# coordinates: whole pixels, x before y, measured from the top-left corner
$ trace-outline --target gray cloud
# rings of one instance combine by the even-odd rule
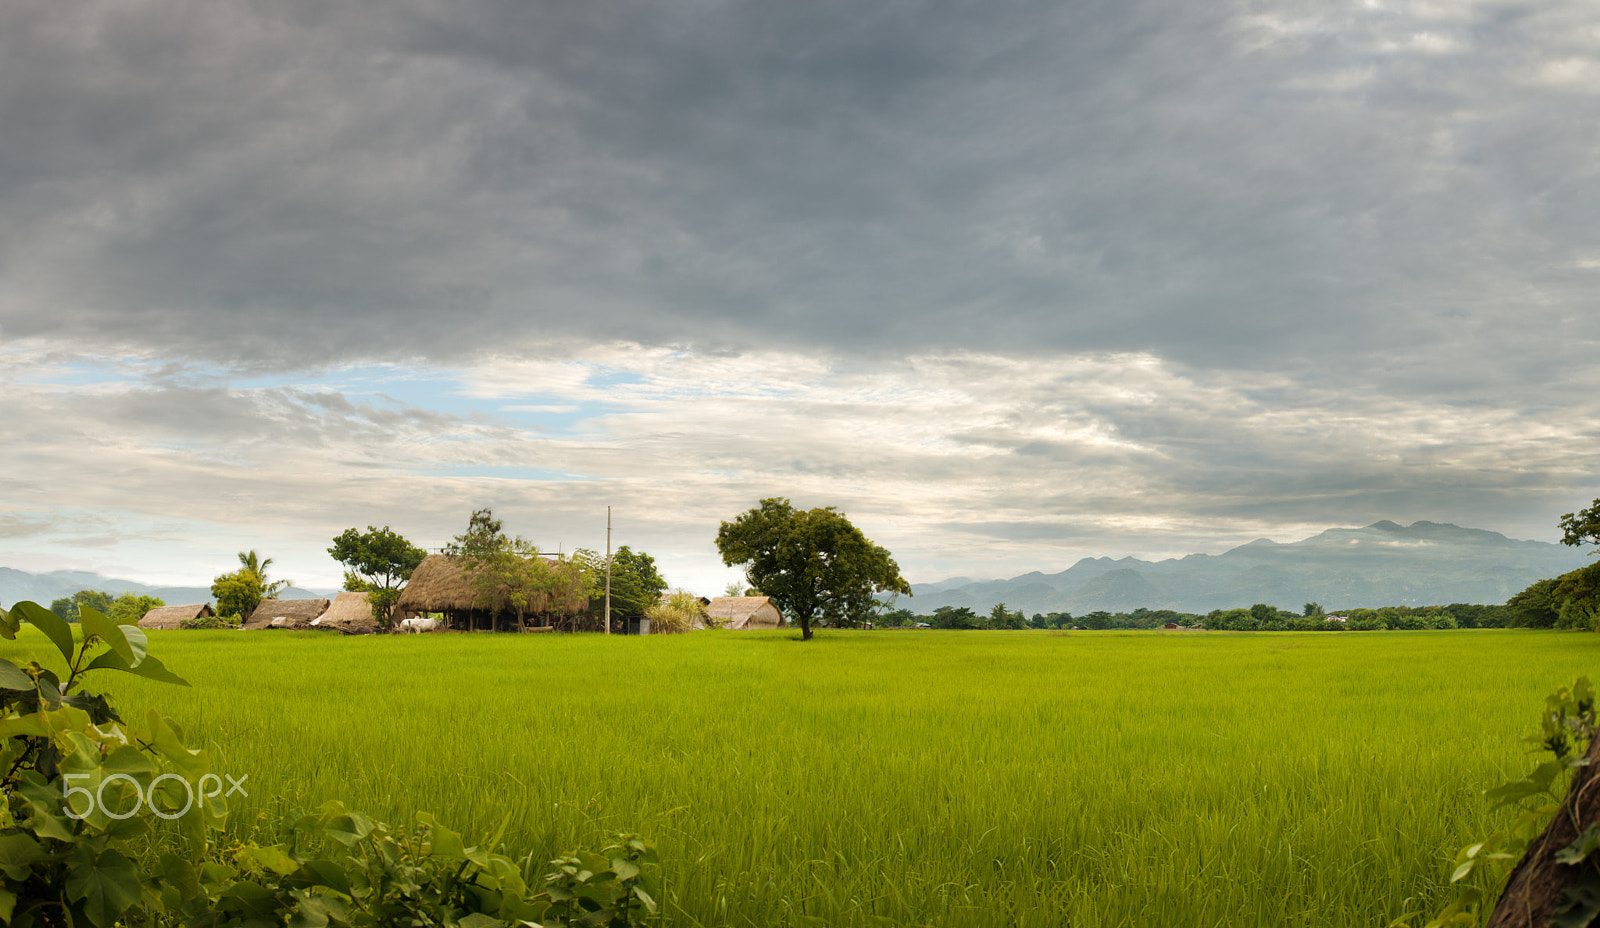
[[[1600,65],[1581,4],[1477,5],[1391,10],[1305,3],[1216,7],[1175,2],[855,5],[556,3],[185,3],[19,5],[0,11],[0,118],[9,129],[0,165],[0,322],[6,333],[130,344],[230,362],[299,366],[355,357],[469,358],[492,346],[570,338],[879,353],[955,346],[1010,351],[1143,350],[1205,366],[1260,368],[1318,364],[1383,376],[1386,360],[1442,372],[1463,365],[1538,363],[1553,331],[1577,358],[1598,334],[1585,300],[1600,263],[1593,213],[1597,101],[1586,89]]]

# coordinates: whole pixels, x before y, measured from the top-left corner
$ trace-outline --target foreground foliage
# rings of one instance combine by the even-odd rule
[[[131,924],[201,926],[458,926],[466,928],[640,925],[657,913],[654,850],[635,835],[625,835],[598,854],[579,852],[540,866],[532,854],[516,861],[497,850],[500,834],[480,848],[425,813],[417,813],[415,829],[394,829],[330,800],[310,814],[290,807],[242,837],[227,837],[224,779],[237,788],[235,777],[214,770],[206,752],[188,749],[178,725],[151,709],[140,726],[127,725],[105,697],[79,688],[91,673],[114,669],[160,683],[189,685],[149,654],[146,634],[86,606],[79,611],[82,639],[56,614],[26,602],[0,613],[0,636],[14,641],[25,622],[38,630],[66,663],[64,676],[36,661],[0,661],[0,785],[0,922],[18,928]]]
[[[1492,809],[1510,809],[1515,816],[1506,826],[1458,850],[1449,875],[1456,894],[1423,928],[1476,928],[1495,907],[1505,888],[1510,865],[1542,850],[1534,844],[1556,815],[1573,814],[1574,805],[1564,802],[1577,774],[1591,762],[1587,756],[1596,731],[1596,704],[1594,690],[1586,676],[1548,696],[1540,716],[1540,733],[1521,739],[1536,746],[1536,753],[1549,756],[1525,775],[1485,791]],[[1600,824],[1572,820],[1575,839],[1555,852],[1554,859],[1562,865],[1581,867],[1579,881],[1562,893],[1556,916],[1549,921],[1553,928],[1585,928],[1600,914]],[[1407,922],[1397,919],[1390,928],[1405,928]]]

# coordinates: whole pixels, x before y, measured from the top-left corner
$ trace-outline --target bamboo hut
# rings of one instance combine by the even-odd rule
[[[712,600],[706,610],[711,621],[723,628],[737,630],[786,627],[785,618],[769,596],[745,596],[741,597],[719,597]]]
[[[556,624],[570,626],[572,618],[582,612],[586,602],[582,595],[566,595],[579,591],[576,585],[564,594],[548,595],[539,603],[523,609],[520,623],[518,610],[505,602],[495,603],[494,597],[481,590],[465,567],[465,560],[445,555],[428,555],[413,572],[396,605],[396,612],[406,614],[443,613],[447,627],[468,630],[498,630],[505,626],[517,631],[527,626],[548,628]],[[546,558],[543,562],[556,570],[571,569],[571,562],[560,562]],[[537,559],[527,558],[525,564]]]
[[[157,607],[149,611],[138,621],[137,626],[142,629],[152,629],[165,630],[180,629],[183,621],[205,617],[215,617],[216,613],[209,603]]]
[[[345,592],[337,593],[328,610],[310,622],[310,628],[335,630],[345,634],[373,634],[379,630],[379,625],[374,619],[367,592]]]
[[[313,620],[319,617],[329,609],[330,601],[326,598],[305,600],[281,600],[271,599],[263,600],[241,627],[245,630],[257,630],[269,628],[299,630],[311,628]]]

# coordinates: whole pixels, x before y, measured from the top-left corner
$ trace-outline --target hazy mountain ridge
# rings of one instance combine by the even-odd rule
[[[1030,572],[1010,579],[965,583],[913,584],[914,598],[904,605],[924,615],[945,604],[986,611],[997,601],[1025,613],[1123,611],[1143,607],[1201,613],[1263,602],[1294,611],[1313,600],[1330,609],[1454,603],[1501,603],[1536,580],[1559,575],[1587,563],[1587,551],[1550,543],[1511,539],[1497,532],[1423,521],[1404,526],[1385,520],[1360,528],[1335,528],[1296,542],[1280,543],[1261,538],[1217,555],[1195,554],[1153,562],[1134,558],[1084,558],[1058,573]]]
[[[159,586],[123,579],[105,577],[96,573],[68,570],[37,574],[0,566],[0,604],[7,605],[28,599],[47,607],[54,599],[69,597],[79,590],[88,589],[107,592],[115,596],[127,591],[158,597],[169,605],[212,602],[210,587]],[[279,593],[280,599],[331,598],[336,591],[304,589],[290,586]]]

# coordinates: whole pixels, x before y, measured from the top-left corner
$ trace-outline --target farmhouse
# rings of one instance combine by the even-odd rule
[[[154,629],[165,630],[182,628],[181,624],[184,620],[216,616],[214,609],[207,603],[158,607],[149,611],[138,621],[137,626],[142,629]]]
[[[313,627],[310,623],[328,610],[331,602],[326,598],[305,600],[263,600],[241,627],[245,630],[257,630],[269,628],[286,629],[305,629]]]
[[[372,634],[378,630],[366,592],[347,592],[339,592],[326,612],[311,621],[310,626],[319,629],[333,629],[345,634]]]
[[[396,605],[396,612],[411,615],[423,613],[444,613],[446,626],[453,628],[498,630],[503,627],[522,631],[515,609],[506,606],[496,607],[475,584],[460,559],[441,554],[427,556],[411,575]],[[575,582],[572,564],[546,558],[551,586],[535,592],[540,604],[524,611],[523,620],[528,625],[546,629],[580,614],[587,603],[581,594],[581,585]],[[567,581],[561,578],[566,571]]]
[[[742,597],[719,597],[712,600],[707,607],[707,613],[710,619],[724,628],[737,630],[786,627],[786,620],[769,596],[746,596]]]

